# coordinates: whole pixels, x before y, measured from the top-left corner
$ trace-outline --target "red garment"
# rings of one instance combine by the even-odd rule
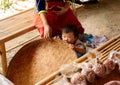
[[[79,33],[84,33],[84,30],[81,24],[76,17],[71,9],[70,9],[65,13],[64,14],[59,16],[54,13],[49,9],[47,11],[47,19],[49,24],[52,28],[52,36],[61,35],[61,30],[65,25],[70,24],[75,24],[73,25],[77,26]],[[44,33],[43,35],[44,31],[44,26],[43,28],[42,22],[38,14],[36,14],[35,26],[37,27],[39,32],[40,32],[40,36],[43,37],[44,37]],[[48,7],[50,7],[54,6],[54,7],[58,5],[60,6],[63,5],[63,1],[62,3],[60,2],[48,2]]]

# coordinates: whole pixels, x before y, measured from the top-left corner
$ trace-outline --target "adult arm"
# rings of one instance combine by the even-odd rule
[[[44,29],[44,38],[48,40],[50,40],[52,33],[52,31],[51,26],[50,28],[48,21],[47,23],[46,12],[46,4],[45,0],[36,0],[36,4],[37,12],[38,12],[43,23]]]

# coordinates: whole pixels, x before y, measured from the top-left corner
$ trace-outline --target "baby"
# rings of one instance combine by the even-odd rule
[[[76,51],[76,52],[78,56],[78,58],[82,56],[82,55],[86,53],[86,49],[83,43],[79,40],[78,36],[79,34],[76,26],[71,24],[69,24],[65,26],[62,30],[62,40],[68,43],[70,48]]]

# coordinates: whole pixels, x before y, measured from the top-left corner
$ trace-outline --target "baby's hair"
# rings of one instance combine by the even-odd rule
[[[72,24],[67,24],[64,28],[63,26],[62,33],[66,33],[73,32],[75,37],[78,37],[79,32],[78,31],[76,26]]]

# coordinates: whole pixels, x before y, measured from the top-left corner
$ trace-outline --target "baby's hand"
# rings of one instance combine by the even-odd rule
[[[72,49],[74,49],[74,45],[73,44],[69,44],[69,47]]]
[[[59,39],[60,41],[60,36],[54,36],[53,39]]]

